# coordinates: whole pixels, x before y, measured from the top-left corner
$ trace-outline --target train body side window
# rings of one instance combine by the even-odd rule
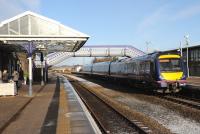
[[[140,64],[141,63],[137,62],[137,73],[141,72],[140,71]]]
[[[133,68],[132,71],[133,69],[133,74],[136,74],[137,70],[137,65],[135,61],[133,64]]]
[[[139,68],[139,73],[142,73],[143,67],[141,62],[140,61]]]
[[[150,72],[150,62],[146,61],[148,62],[145,62],[145,72],[148,73]]]
[[[131,62],[127,64],[127,73],[132,74],[133,72],[134,64],[135,63]]]
[[[143,74],[145,71],[145,62],[140,62],[140,69],[139,69],[141,74]]]
[[[150,63],[150,69],[151,75],[154,79],[155,77],[155,65],[153,61],[151,62]]]

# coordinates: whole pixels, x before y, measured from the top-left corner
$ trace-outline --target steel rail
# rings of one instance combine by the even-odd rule
[[[87,92],[96,98],[96,100],[100,101],[103,104],[107,107],[113,111],[111,112],[118,113],[116,114],[120,117],[118,118],[123,118],[123,121],[127,122],[127,123],[133,127],[135,131],[134,133],[145,134],[153,132],[149,129],[149,128],[145,126],[140,122],[136,120],[130,120],[123,115],[124,114],[119,113],[116,109],[111,106],[104,100],[103,100],[95,94],[90,91],[84,87],[79,84],[74,82],[73,84],[72,82],[72,84],[79,95],[80,97],[88,108],[91,113],[102,129],[103,133],[110,133],[108,134],[112,133],[105,125],[102,121],[97,115],[97,112],[96,114],[94,110],[90,105],[89,103],[88,105],[88,100],[86,100],[90,98],[87,98],[83,97],[83,96],[80,90],[83,89],[84,89],[84,92]],[[108,111],[104,111],[102,112],[106,112]],[[99,107],[98,105],[97,107]]]
[[[191,99],[193,98],[189,99],[187,98],[182,96],[182,99],[180,96],[172,95],[164,95],[166,96],[160,95],[155,95],[158,97],[162,99],[170,101],[175,103],[178,104],[189,107],[199,110],[200,110],[200,102],[198,102]]]

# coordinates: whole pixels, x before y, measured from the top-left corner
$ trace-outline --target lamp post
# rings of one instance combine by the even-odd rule
[[[181,41],[180,43],[180,50],[181,58],[183,56],[182,45]]]
[[[184,37],[186,42],[186,52],[187,56],[186,57],[187,66],[187,70],[188,78],[190,76],[189,73],[189,53],[188,49],[189,43],[188,38],[189,40],[189,35],[185,35]]]

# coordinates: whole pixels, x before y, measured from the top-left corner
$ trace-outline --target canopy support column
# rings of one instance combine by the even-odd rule
[[[29,58],[28,56],[29,64],[29,96],[32,96],[32,42],[29,42],[28,47],[29,49],[28,54]]]
[[[40,58],[41,62],[41,83],[42,87],[44,84],[44,71],[43,60],[44,56],[43,58],[43,52],[41,52],[41,60]]]
[[[42,87],[44,84],[44,80],[43,79],[44,75],[44,71],[43,62],[41,62],[41,83]]]
[[[31,55],[28,59],[29,61],[29,96],[32,96],[32,57]]]
[[[45,72],[44,77],[45,84],[47,81],[47,68],[46,59],[45,61],[45,69],[44,74]]]

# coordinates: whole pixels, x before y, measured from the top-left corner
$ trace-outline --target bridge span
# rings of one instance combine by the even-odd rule
[[[68,58],[73,57],[108,57],[112,56],[127,57],[135,57],[140,56],[145,54],[144,52],[132,46],[123,45],[125,46],[120,45],[122,46],[85,46],[81,48],[76,52],[56,52],[48,54],[46,58],[47,59],[47,63],[49,66],[57,64]]]

